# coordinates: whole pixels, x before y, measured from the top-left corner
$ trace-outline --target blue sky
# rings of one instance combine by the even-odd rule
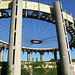
[[[34,45],[30,44],[30,40],[36,39],[36,38],[41,40],[44,39],[48,38],[52,36],[52,37],[55,36],[56,36],[56,29],[54,24],[53,26],[53,24],[41,21],[32,19],[23,19],[23,25],[22,23],[23,28],[22,39],[22,45],[28,47],[30,47],[39,48],[37,47],[42,48],[44,47],[45,48],[51,47],[49,48],[54,47],[58,47],[57,40],[56,42],[57,38],[58,37],[56,37],[49,39],[46,40],[42,43],[44,44],[38,45]],[[0,31],[1,37],[0,35],[0,40],[2,40],[6,42],[9,42],[9,34],[10,22],[10,18],[8,19],[1,19],[0,22]],[[65,8],[68,14],[72,13],[73,17],[75,16],[75,7],[74,9],[75,5],[75,0],[70,1],[72,0],[59,0],[60,1],[61,1],[63,6],[63,10],[65,10]],[[45,53],[44,56],[44,61],[48,61],[52,58],[54,58],[54,54],[50,52],[48,56],[48,53]],[[50,5],[53,6],[53,3],[58,0],[44,0],[39,0],[40,3],[48,4],[49,1],[50,1]],[[39,61],[40,60],[40,56],[38,52],[35,56],[35,53],[32,53],[31,57],[31,61],[33,57],[35,61],[36,59],[37,57]],[[25,51],[24,55],[22,51],[21,56],[22,54],[21,59],[23,61],[27,61],[27,54]],[[74,58],[75,60],[75,50],[74,48],[72,52],[71,50],[71,54],[72,60]],[[4,54],[4,61],[8,60],[7,59],[8,53],[8,50],[7,53],[5,49]],[[38,0],[28,0],[31,1],[35,1],[35,2]],[[70,36],[68,33],[68,37],[70,40]],[[59,52],[58,54],[58,59],[59,57]],[[33,28],[33,30],[30,29]],[[32,23],[32,27],[31,25]],[[50,32],[49,30],[50,28]],[[37,32],[37,36],[36,34]],[[26,35],[27,34],[29,35]],[[28,37],[29,36],[31,37]]]

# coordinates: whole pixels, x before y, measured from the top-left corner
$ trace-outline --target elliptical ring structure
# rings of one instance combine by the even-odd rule
[[[11,13],[10,15],[8,11],[5,10],[11,10],[11,7],[13,11],[12,12],[16,11],[14,17],[12,14],[13,18],[12,16],[12,22],[15,17],[16,19],[16,15],[18,19],[21,20],[19,17],[21,17],[21,19],[23,15],[23,18],[31,18],[37,19],[49,22],[55,24],[56,21],[55,21],[58,16],[55,17],[55,16],[57,12],[55,12],[56,11],[60,9],[56,9],[55,6],[58,6],[56,7],[60,6],[59,8],[62,10],[58,11],[58,13],[61,13],[63,18],[64,19],[62,19],[65,25],[62,26],[66,26],[66,30],[68,31],[71,36],[71,41],[69,43],[70,48],[75,48],[75,18],[74,18],[70,15],[66,13],[66,10],[65,13],[62,9],[61,3],[58,1],[54,3],[54,9],[52,6],[43,4],[38,2],[25,1],[17,0],[19,1],[14,0],[13,3],[13,7],[12,5],[12,1],[0,1],[0,19],[3,18],[7,18],[11,17]],[[12,70],[12,74],[10,75],[20,75],[20,68],[18,71],[18,67],[20,67],[20,65],[20,64],[19,65],[19,66],[15,65],[14,65],[14,61],[17,59],[14,59],[10,62],[9,61],[11,72]],[[8,44],[0,41],[1,45],[0,45],[1,47],[5,47],[5,44],[7,49],[8,47],[10,51],[11,49],[11,48],[13,49],[13,58],[15,58],[14,55],[16,50],[17,51],[18,49],[18,47],[19,47],[20,50],[20,46],[13,47],[12,46],[12,44],[10,43]],[[31,43],[39,44],[43,42],[40,40],[31,40]],[[63,74],[63,75],[67,75],[65,74],[68,70],[69,73],[69,69],[68,69],[67,68]],[[32,49],[32,50],[35,48],[25,48],[26,50],[30,50]],[[34,11],[30,14],[28,13],[29,11]],[[18,54],[20,56],[18,52],[16,54],[15,56],[17,57]],[[19,63],[20,63],[20,62],[20,58],[19,61],[19,62],[15,62],[15,64]],[[14,34],[19,33],[17,32],[15,33],[16,29],[15,28]],[[9,57],[11,56],[10,53],[12,53],[12,51],[10,52],[9,53]],[[12,65],[13,65],[15,66],[14,68],[14,72],[13,69]],[[65,57],[65,56],[61,57],[63,58],[63,62]],[[45,50],[52,50],[50,49],[42,49]],[[69,53],[69,49],[66,50],[68,50],[68,54],[70,55]],[[20,7],[22,10],[20,11],[19,11]],[[33,42],[35,41],[39,42],[37,43]],[[57,21],[57,23],[58,25],[59,21]],[[23,3],[23,8],[22,6],[21,8],[22,4]],[[21,14],[22,13],[22,16],[18,14]],[[23,14],[21,11],[23,10]],[[67,47],[68,49],[68,45],[67,43]],[[13,60],[13,64],[11,64],[12,62]],[[57,49],[57,48],[55,48],[56,51]],[[21,3],[21,7],[20,4],[20,2]],[[54,48],[52,49],[53,50],[55,49]],[[17,12],[18,10],[19,12]],[[12,38],[11,36],[10,38]],[[13,45],[15,46],[15,44]],[[23,48],[25,47],[21,47]],[[61,47],[60,49],[62,49]],[[23,50],[25,49],[21,49]],[[36,48],[35,50],[37,50]],[[41,13],[43,14],[40,14]],[[20,23],[21,25],[21,22]],[[12,23],[11,24],[12,26]],[[67,40],[67,37],[66,38]],[[18,42],[17,43],[18,45]],[[59,47],[58,49],[59,50]],[[70,59],[70,56],[69,57]]]

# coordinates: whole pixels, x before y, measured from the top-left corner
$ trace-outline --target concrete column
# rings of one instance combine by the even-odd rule
[[[57,61],[57,51],[54,51],[54,57],[56,63]]]
[[[30,62],[30,52],[27,52],[27,61]]]
[[[1,47],[0,50],[0,62],[3,62],[4,54],[4,47]]]
[[[42,62],[43,60],[43,52],[40,52],[40,58]]]
[[[8,59],[9,64],[11,73],[10,75],[21,75],[21,43],[22,29],[22,7],[23,3],[22,5],[23,1],[21,0],[13,0],[12,11],[11,21],[10,32],[9,45]]]
[[[62,14],[63,10],[62,12],[62,6],[60,2],[58,1],[57,1],[53,4],[54,14],[56,25],[56,26],[57,33],[58,41],[59,48],[60,56],[61,70],[62,68],[61,72],[62,70],[62,75],[73,75],[72,66],[71,62],[71,58],[70,54],[69,45],[67,37],[66,29],[65,24],[65,22],[63,18],[63,12]]]

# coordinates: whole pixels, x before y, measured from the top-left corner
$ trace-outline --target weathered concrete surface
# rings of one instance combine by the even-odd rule
[[[62,6],[60,2],[58,1],[56,1],[56,3],[55,1],[53,5],[55,18],[57,32],[58,42],[59,47],[60,57],[61,63],[62,75],[73,75],[72,67],[71,63],[71,59],[69,47],[68,39],[67,38],[66,27],[64,22],[66,22],[64,20],[62,10],[63,12],[62,7]]]
[[[23,6],[22,2],[23,4],[22,0],[18,0],[16,3],[16,0],[13,1],[12,11],[11,22],[10,33],[10,37],[9,41],[10,39],[9,44],[9,53],[8,60],[11,72],[11,75],[21,75],[21,43],[22,29],[22,4]]]

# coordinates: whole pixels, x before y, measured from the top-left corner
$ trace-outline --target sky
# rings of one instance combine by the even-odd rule
[[[56,40],[58,40],[56,39],[58,38],[53,36],[56,36],[56,29],[54,24],[49,23],[38,20],[31,19],[27,18],[24,18],[22,24],[22,31],[23,29],[22,34],[22,46],[30,47],[35,48],[51,48],[58,47],[58,44]],[[10,22],[10,18],[6,19],[0,19],[0,31],[1,37],[0,35],[0,40],[2,40],[6,42],[9,42],[9,36]],[[64,12],[65,8],[68,14],[72,13],[72,16],[75,17],[74,10],[75,12],[75,7],[74,9],[75,5],[75,0],[59,0],[60,1],[62,2],[63,10]],[[38,45],[34,45],[30,43],[30,40],[36,39],[36,38],[41,40],[46,39],[43,43],[39,45],[38,43]],[[53,58],[54,58],[54,54],[50,52],[49,54],[47,53],[44,54],[44,61],[48,61]],[[39,2],[44,4],[48,4],[49,1],[50,3],[50,5],[53,6],[53,3],[58,0],[40,0],[39,1]],[[40,62],[40,57],[39,53],[36,53],[36,56],[35,53],[32,53],[31,58],[31,62],[33,57],[35,62],[36,59],[37,57]],[[24,55],[22,51],[21,56],[21,60],[23,61],[27,61],[27,54],[25,51]],[[7,61],[8,54],[8,50],[7,53],[5,49],[4,54],[4,61]],[[74,48],[72,52],[70,49],[72,59],[75,59],[75,50]],[[32,1],[36,2],[38,0],[29,0],[27,1]],[[71,39],[70,35],[68,33],[68,38]],[[53,38],[49,39],[47,38],[51,38],[49,37],[55,37]],[[59,53],[58,51],[58,56],[57,56],[59,59]]]

